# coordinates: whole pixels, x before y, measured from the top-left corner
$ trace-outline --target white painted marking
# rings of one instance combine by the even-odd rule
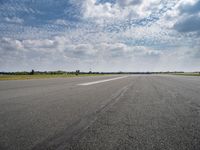
[[[124,76],[122,77],[113,78],[109,79],[101,80],[90,82],[78,84],[79,85],[84,86],[96,84],[106,82],[120,79],[128,77],[129,76]]]

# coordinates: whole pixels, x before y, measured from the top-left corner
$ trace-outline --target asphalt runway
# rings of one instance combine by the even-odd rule
[[[120,76],[79,77],[77,78],[51,79],[12,81],[0,81],[0,150],[69,150],[133,150],[158,150],[162,149],[171,150],[200,150],[200,77],[195,77],[160,75],[134,75],[124,76]]]

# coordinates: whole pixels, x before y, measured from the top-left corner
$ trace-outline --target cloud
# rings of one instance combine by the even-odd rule
[[[71,24],[69,22],[63,19],[58,19],[53,22],[57,25],[69,26]]]
[[[182,1],[180,5],[179,4],[179,9],[181,14],[194,14],[199,12],[200,10],[200,1],[198,0],[185,0],[187,1]]]
[[[50,0],[32,1],[28,4],[26,0],[17,0],[14,2],[5,1],[1,3],[0,12],[0,19],[3,20],[0,24],[0,70],[29,70],[33,69],[40,70],[74,70],[78,69],[87,71],[90,67],[98,71],[154,71],[175,69],[180,70],[198,70],[200,65],[199,45],[200,37],[196,37],[199,31],[199,1],[195,0],[175,0],[171,1],[165,0],[151,0],[147,1],[141,0],[68,0],[70,1],[62,0],[58,1]]]
[[[200,30],[200,15],[198,14],[196,15],[186,16],[177,22],[174,26],[175,29],[179,32],[195,32],[195,31],[199,32]]]
[[[1,38],[0,41],[1,45],[1,49],[6,49],[6,51],[14,51],[15,49],[19,50],[18,49],[24,48],[23,47],[22,43],[18,40],[12,40],[8,38]]]
[[[21,24],[25,21],[23,19],[16,17],[11,17],[13,18],[6,17],[5,20],[6,22],[11,23]]]
[[[160,4],[160,0],[151,0],[147,2],[148,1],[136,0],[118,0],[114,3],[107,2],[105,3],[97,3],[96,0],[86,0],[83,4],[82,6],[85,18],[92,18],[97,20],[98,22],[98,19],[104,19],[108,18],[116,20],[117,19],[118,20],[122,19],[124,20],[132,18],[139,18],[147,16],[151,14],[151,11],[154,10],[149,8],[152,7],[158,7]]]
[[[1,69],[6,69],[6,66],[10,66],[10,69],[16,68],[14,69],[24,68],[30,70],[32,65],[39,69],[48,69],[46,70],[56,69],[59,65],[62,69],[67,70],[73,70],[79,68],[87,69],[87,66],[92,66],[95,68],[101,68],[101,66],[105,66],[106,64],[111,67],[112,65],[116,65],[121,68],[123,63],[120,62],[125,62],[132,61],[134,57],[138,55],[137,48],[139,51],[139,48],[130,47],[122,43],[105,43],[105,42],[93,44],[89,43],[76,44],[71,41],[67,37],[61,36],[57,36],[50,39],[30,40],[18,40],[7,38],[1,39],[1,43],[3,43],[0,47],[0,54],[5,57],[0,57],[0,61],[7,65],[0,65]],[[151,54],[154,52],[148,52],[140,53],[140,57],[143,55]],[[13,64],[13,61],[22,62],[19,64]],[[73,63],[73,68],[72,65],[68,63]],[[67,63],[69,65],[63,65]],[[52,65],[55,63],[57,65]]]
[[[122,7],[133,5],[137,5],[142,3],[143,0],[117,0],[118,5]]]
[[[174,29],[178,31],[179,32],[185,33],[190,32],[195,32],[199,34],[200,32],[200,0],[196,1],[192,0],[194,1],[190,1],[187,3],[183,3],[179,6],[179,10],[180,14],[178,21],[174,24]]]
[[[146,71],[154,69],[155,71],[163,66],[171,64],[166,59],[166,58],[174,60],[171,62],[173,62],[177,59],[182,63],[187,60],[189,62],[193,58],[197,60],[200,59],[196,56],[199,52],[197,48],[192,52],[188,49],[184,51],[180,48],[178,52],[171,50],[166,52],[158,50],[152,49],[151,47],[141,46],[128,46],[127,44],[118,42],[113,43],[105,42],[98,43],[94,44],[90,43],[81,43],[77,44],[72,42],[68,37],[64,36],[56,36],[49,39],[28,40],[18,40],[7,38],[1,38],[0,54],[5,57],[0,57],[0,62],[2,62],[0,67],[3,71],[4,69],[17,70],[21,69],[24,70],[29,70],[33,68],[40,70],[56,70],[60,69],[65,70],[72,70],[79,69],[87,70],[91,67],[98,71],[117,71],[121,70],[132,71]],[[179,70],[181,67],[174,64]],[[143,66],[141,70],[141,65]]]

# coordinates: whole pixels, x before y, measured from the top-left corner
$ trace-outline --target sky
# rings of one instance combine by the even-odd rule
[[[200,0],[0,0],[0,71],[30,71],[31,69],[43,71],[58,70],[73,71],[78,69],[82,71],[142,71],[200,71]]]

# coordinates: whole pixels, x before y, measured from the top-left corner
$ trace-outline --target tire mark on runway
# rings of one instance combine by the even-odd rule
[[[46,149],[50,150],[59,149],[63,149],[62,146],[67,146],[65,145],[69,144],[72,139],[72,137],[76,137],[84,133],[84,131],[90,127],[97,119],[99,115],[105,112],[116,103],[120,100],[120,99],[126,92],[129,88],[131,84],[129,84],[121,89],[116,93],[107,101],[101,104],[100,108],[91,114],[90,114],[79,120],[70,125],[70,126],[63,131],[58,133],[54,136],[47,139],[37,144],[33,147],[30,149],[35,150],[42,150]]]

